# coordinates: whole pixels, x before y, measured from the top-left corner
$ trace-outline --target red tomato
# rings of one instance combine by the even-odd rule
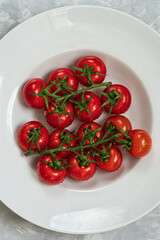
[[[84,122],[89,122],[94,120],[98,118],[99,118],[102,113],[103,109],[102,110],[101,105],[102,105],[100,97],[96,94],[89,91],[87,91],[83,94],[78,94],[73,101],[74,103],[76,117],[81,121]]]
[[[100,157],[96,156],[95,160],[97,161],[98,165],[99,168],[103,170],[108,172],[112,172],[118,170],[120,167],[122,163],[122,154],[120,150],[116,147],[115,146],[111,146],[110,150],[109,151],[110,157],[107,159],[109,160],[103,161]],[[103,147],[101,146],[100,145],[99,149],[102,153],[103,151]],[[106,150],[108,150],[109,145],[106,144],[105,147]]]
[[[138,129],[134,129],[128,133],[128,136],[130,136],[132,141],[132,145],[129,151],[128,149],[128,151],[133,157],[137,157],[137,158],[146,156],[150,151],[152,146],[152,140],[149,134],[144,130]]]
[[[73,122],[74,118],[74,110],[71,102],[66,102],[63,106],[62,102],[60,103],[54,101],[49,104],[49,109],[48,111],[46,107],[44,111],[44,116],[45,116],[48,123],[50,125],[55,128],[63,128],[67,127]]]
[[[77,141],[79,145],[84,137],[85,137],[84,130],[85,129],[89,126],[91,127],[91,134],[94,134],[92,135],[98,137],[96,138],[93,138],[93,142],[91,143],[95,143],[101,139],[103,137],[104,133],[103,129],[101,129],[95,133],[93,132],[96,130],[101,127],[98,123],[94,122],[88,122],[90,123],[85,123],[81,125],[77,133],[77,137],[80,137]],[[89,145],[92,144],[89,142],[91,141],[87,139],[85,143],[85,145]],[[99,140],[97,139],[98,138],[99,138]]]
[[[60,83],[61,83],[62,90],[58,91],[56,94],[60,96],[62,96],[70,93],[71,90],[73,92],[77,91],[78,87],[78,81],[74,75],[74,72],[67,68],[61,68],[52,72],[50,76],[49,77],[49,81],[51,82],[55,81],[55,83]],[[53,93],[54,92],[58,89],[59,85],[57,86],[56,84],[52,86]],[[66,79],[67,77],[68,79],[68,80]],[[69,90],[66,89],[68,88]]]
[[[78,156],[74,153],[73,153],[69,156],[68,160],[68,164],[71,165],[75,166],[73,167],[69,167],[68,169],[69,175],[73,178],[77,180],[84,181],[90,179],[95,174],[96,168],[96,163],[92,162],[87,162],[89,163],[84,162],[87,160],[79,159]],[[94,159],[92,155],[89,155],[87,159],[93,161],[94,161]],[[85,166],[81,165],[79,161],[81,161],[80,160],[84,163]],[[84,156],[86,156],[86,153],[84,153]]]
[[[53,163],[53,157],[52,159],[51,155],[45,155],[38,161],[37,168],[38,175],[41,181],[47,184],[52,185],[56,185],[61,183],[62,182],[63,182],[67,175],[67,171],[66,168],[62,169],[63,165],[66,164],[62,161],[58,161],[62,159],[60,156],[56,155],[56,157],[57,163]]]
[[[131,104],[131,95],[129,91],[125,86],[118,84],[114,84],[109,87],[111,94],[109,94],[108,88],[104,88],[106,89],[102,92],[109,95],[111,97],[109,97],[102,95],[101,99],[103,104],[108,100],[110,99],[112,100],[117,97],[116,96],[115,89],[117,93],[121,94],[121,96],[117,99],[115,100],[115,104],[117,105],[113,106],[113,107],[111,111],[112,114],[121,114],[126,112],[129,108]],[[107,112],[109,112],[110,111],[111,103],[109,103],[104,106],[104,107]]]
[[[74,134],[71,134],[71,136],[67,135],[68,132],[70,134],[71,132],[65,129],[61,129],[53,131],[50,135],[48,149],[53,149],[59,147],[62,142],[62,141],[66,139],[67,140],[69,136],[70,142],[69,140],[70,146],[66,143],[63,144],[63,149],[66,149],[73,148],[77,146],[77,144],[76,140],[71,140],[76,137],[75,136]],[[63,152],[59,152],[58,155],[64,159],[68,157],[72,152],[70,151],[61,151]]]
[[[95,56],[86,56],[88,57],[81,58],[78,62],[75,69],[77,68],[81,68],[75,71],[77,78],[81,84],[85,86],[89,86],[91,85],[88,80],[88,78],[90,78],[92,82],[96,84],[101,83],[104,81],[106,73],[107,72],[106,67],[103,61],[99,58]],[[81,70],[81,71],[78,70],[82,69]],[[83,76],[80,76],[81,75]]]
[[[32,108],[41,109],[46,107],[46,104],[44,99],[45,97],[47,101],[50,101],[52,99],[50,98],[44,94],[44,98],[43,96],[36,96],[29,93],[37,94],[41,92],[42,92],[43,89],[42,89],[44,86],[44,89],[48,87],[48,85],[44,80],[39,78],[36,78],[29,81],[24,85],[23,90],[23,94],[24,100],[28,106]],[[52,90],[50,89],[47,91],[50,93],[52,93]]]
[[[115,115],[110,117],[105,121],[104,125],[104,129],[105,133],[107,131],[106,126],[109,126],[109,122],[112,122],[116,127],[116,129],[120,130],[120,129],[124,131],[130,131],[132,130],[132,126],[131,123],[128,118],[122,115]],[[126,140],[124,139],[126,139],[123,133],[118,133],[120,134],[119,138],[122,139]],[[117,141],[114,142],[118,145],[121,145],[124,144]],[[108,135],[108,138],[112,137],[110,136],[112,135]],[[115,133],[116,134],[119,132]]]
[[[49,139],[49,135],[48,131],[43,125],[43,124],[37,121],[31,121],[26,123],[19,129],[18,136],[17,135],[19,144],[23,150],[28,151],[30,150],[32,141],[34,142],[33,145],[33,150],[35,151],[39,151],[38,144],[37,146],[36,139],[37,139],[39,144],[40,150],[42,150],[47,146]],[[28,142],[29,138],[31,140]],[[40,127],[43,126],[42,128]]]

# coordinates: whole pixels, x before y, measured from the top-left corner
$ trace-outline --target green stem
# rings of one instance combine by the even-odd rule
[[[46,95],[54,98],[58,100],[59,101],[65,100],[71,97],[80,93],[86,92],[87,91],[91,89],[93,89],[99,87],[105,86],[109,86],[113,83],[109,82],[105,82],[103,83],[97,84],[93,84],[90,86],[75,92],[71,92],[71,93],[65,96],[59,97],[61,96],[59,96],[54,93],[50,94],[52,93],[47,92]]]
[[[120,134],[117,134],[111,137],[106,139],[102,139],[98,141],[93,144],[81,146],[78,146],[74,148],[63,149],[58,147],[58,148],[47,150],[37,151],[33,151],[33,150],[24,154],[26,155],[24,156],[28,156],[36,154],[52,154],[57,152],[66,151],[74,151],[72,152],[79,150],[88,148],[92,148],[98,145],[109,142],[111,140],[117,137],[118,139],[119,135]]]

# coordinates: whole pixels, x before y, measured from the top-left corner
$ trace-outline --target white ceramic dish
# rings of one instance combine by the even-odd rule
[[[28,20],[11,31],[0,42],[0,85],[1,133],[0,137],[1,155],[0,180],[0,195],[2,202],[19,215],[31,222],[48,229],[70,233],[95,233],[110,230],[130,223],[144,215],[159,204],[160,198],[160,169],[159,158],[160,154],[159,139],[160,127],[159,120],[160,56],[160,39],[159,35],[143,23],[132,17],[117,11],[105,8],[92,6],[78,6],[55,9],[45,12]],[[63,183],[57,187],[48,186],[40,182],[36,173],[36,157],[25,158],[17,143],[16,135],[19,126],[28,121],[37,119],[43,121],[42,112],[38,112],[28,108],[23,102],[22,93],[23,84],[31,78],[40,77],[46,78],[53,69],[66,66],[72,66],[81,56],[96,55],[102,58],[107,65],[108,73],[107,81],[124,84],[130,89],[132,96],[132,106],[126,114],[132,122],[134,128],[142,128],[151,133],[153,140],[153,147],[151,153],[143,159],[134,160],[126,154],[120,171],[108,174],[97,171],[96,176],[88,182],[75,182],[69,178]],[[102,117],[97,121],[102,124],[108,115],[104,112]],[[70,128],[77,127],[77,121]]]

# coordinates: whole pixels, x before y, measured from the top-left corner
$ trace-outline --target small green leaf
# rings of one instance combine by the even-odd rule
[[[44,100],[46,105],[47,110],[49,110],[49,108],[48,99],[46,95],[43,95]]]
[[[93,92],[86,102],[88,104],[91,100],[93,96],[94,93]]]
[[[40,152],[41,149],[40,148],[39,142],[37,137],[35,140],[35,141]]]
[[[72,66],[73,69],[76,70],[83,72],[83,68],[75,67],[77,66]]]
[[[58,110],[57,109],[53,111],[48,113],[46,116],[48,116],[54,113],[58,113]]]
[[[28,91],[29,94],[36,96],[42,96],[42,93],[32,93]]]

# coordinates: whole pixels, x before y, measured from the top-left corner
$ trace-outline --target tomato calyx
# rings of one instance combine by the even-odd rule
[[[99,140],[100,140],[96,135],[96,133],[102,129],[102,127],[100,127],[93,131],[91,127],[91,125],[88,126],[84,129],[83,130],[84,135],[85,135],[81,142],[81,145],[84,145],[87,140],[91,141],[90,142],[91,147],[93,143],[93,141],[95,138]]]
[[[29,133],[28,132],[29,140],[28,138],[27,143],[30,143],[31,141],[31,146],[29,152],[33,150],[33,145],[35,141],[40,152],[40,147],[38,139],[39,136],[41,136],[42,132],[40,131],[41,129],[44,125],[42,125],[36,129],[32,128],[31,129]]]
[[[62,158],[61,160],[50,162],[49,162],[42,160],[40,161],[44,162],[53,169],[55,170],[59,170],[59,171],[63,169],[64,170],[65,170],[63,166],[61,164],[62,161],[64,161]]]
[[[130,136],[128,136],[128,131],[124,131],[121,129],[118,131],[121,132],[124,136],[126,140],[122,139],[121,140],[120,138],[116,140],[124,145],[123,149],[124,151],[129,150],[130,150],[130,149],[132,145],[132,141]]]
[[[69,132],[64,129],[61,133],[60,135],[61,143],[59,147],[63,147],[64,144],[68,144],[71,149],[72,147],[70,143],[71,139],[72,141],[77,140],[81,137],[79,137],[71,138],[71,137],[74,132],[75,131]]]
[[[69,79],[69,75],[67,75],[62,78],[58,77],[52,82],[50,83],[54,83],[52,84],[58,86],[58,89],[53,93],[54,95],[61,90],[62,90],[63,94],[66,95],[67,95],[66,89],[67,90],[70,92],[74,91],[73,90],[69,85],[68,87],[68,83],[67,85]]]
[[[92,160],[91,160],[87,157],[90,155],[91,151],[89,151],[85,156],[82,148],[80,153],[76,152],[75,152],[77,155],[77,159],[80,167],[84,166],[85,167],[90,167],[90,163],[92,162],[97,163],[96,161]]]
[[[128,131],[124,131],[121,129],[119,128],[118,130],[116,127],[112,122],[108,121],[109,125],[110,126],[106,125],[105,127],[107,130],[106,135],[107,133],[107,137],[110,133],[112,137],[113,136],[114,136],[118,133],[122,133],[124,135],[125,139],[119,138],[113,138],[113,144],[115,144],[115,141],[122,143],[124,146],[124,150],[127,149],[125,150],[130,150],[130,149],[132,145],[132,141],[130,136],[128,136]]]
[[[53,95],[48,92],[51,88],[53,85],[53,83],[52,83],[45,88],[44,87],[45,83],[43,83],[42,87],[41,92],[37,93],[33,93],[29,92],[28,93],[35,96],[39,96],[43,97],[44,100],[46,105],[47,109],[49,109],[49,103],[48,96],[52,95],[51,96]]]
[[[93,152],[93,155],[100,157],[101,161],[104,162],[108,162],[110,157],[111,156],[109,152],[110,152],[110,149],[112,145],[112,143],[110,143],[107,149],[106,149],[104,145],[102,145],[102,149],[103,148],[101,152],[98,148],[95,148],[96,152]]]
[[[56,170],[61,171],[63,169],[65,171],[67,170],[64,168],[71,167],[75,167],[72,165],[68,165],[66,160],[64,159],[57,160],[56,158],[56,154],[51,154],[52,158],[52,162],[48,162],[48,161],[41,160],[41,162],[44,162],[53,169]],[[62,164],[63,161],[65,164]]]
[[[86,75],[88,82],[88,84],[91,86],[93,83],[91,79],[91,76],[94,75],[98,75],[105,76],[105,74],[103,74],[96,72],[92,71],[94,70],[94,66],[89,67],[88,65],[84,65],[84,67],[82,68],[77,67],[73,66],[72,68],[75,70],[82,72],[80,75],[75,74],[75,76],[81,77],[85,77]]]
[[[110,104],[109,114],[111,114],[112,110],[113,107],[119,104],[118,98],[121,98],[121,93],[118,93],[114,88],[111,92],[110,87],[109,85],[107,86],[108,90],[109,93],[99,92],[101,94],[108,98],[107,101],[102,104],[101,108],[109,104]]]
[[[73,121],[73,119],[71,113],[65,110],[66,107],[68,103],[67,101],[63,101],[63,103],[62,103],[59,101],[58,100],[56,105],[53,101],[52,104],[54,105],[55,109],[55,110],[50,112],[45,116],[48,116],[54,113],[58,113],[59,119],[59,125],[60,123],[61,114],[69,115]]]
[[[119,132],[116,127],[112,122],[108,121],[109,125],[107,125],[104,127],[108,130],[107,131],[104,135],[104,138],[107,138],[109,134],[110,135],[114,138],[112,139],[112,140],[115,145],[115,140],[116,142],[118,138],[116,138],[113,137],[117,135],[117,133],[119,133]],[[120,134],[118,134],[118,136],[119,138]]]
[[[85,100],[84,97],[84,93],[86,92],[82,92],[81,95],[81,101],[77,101],[73,99],[70,99],[70,102],[77,104],[75,105],[75,109],[79,108],[80,110],[77,112],[79,117],[79,113],[83,111],[84,110],[86,110],[91,116],[92,118],[92,115],[89,108],[88,109],[88,105],[91,100],[93,96],[93,92],[91,95],[88,99],[89,100]]]

